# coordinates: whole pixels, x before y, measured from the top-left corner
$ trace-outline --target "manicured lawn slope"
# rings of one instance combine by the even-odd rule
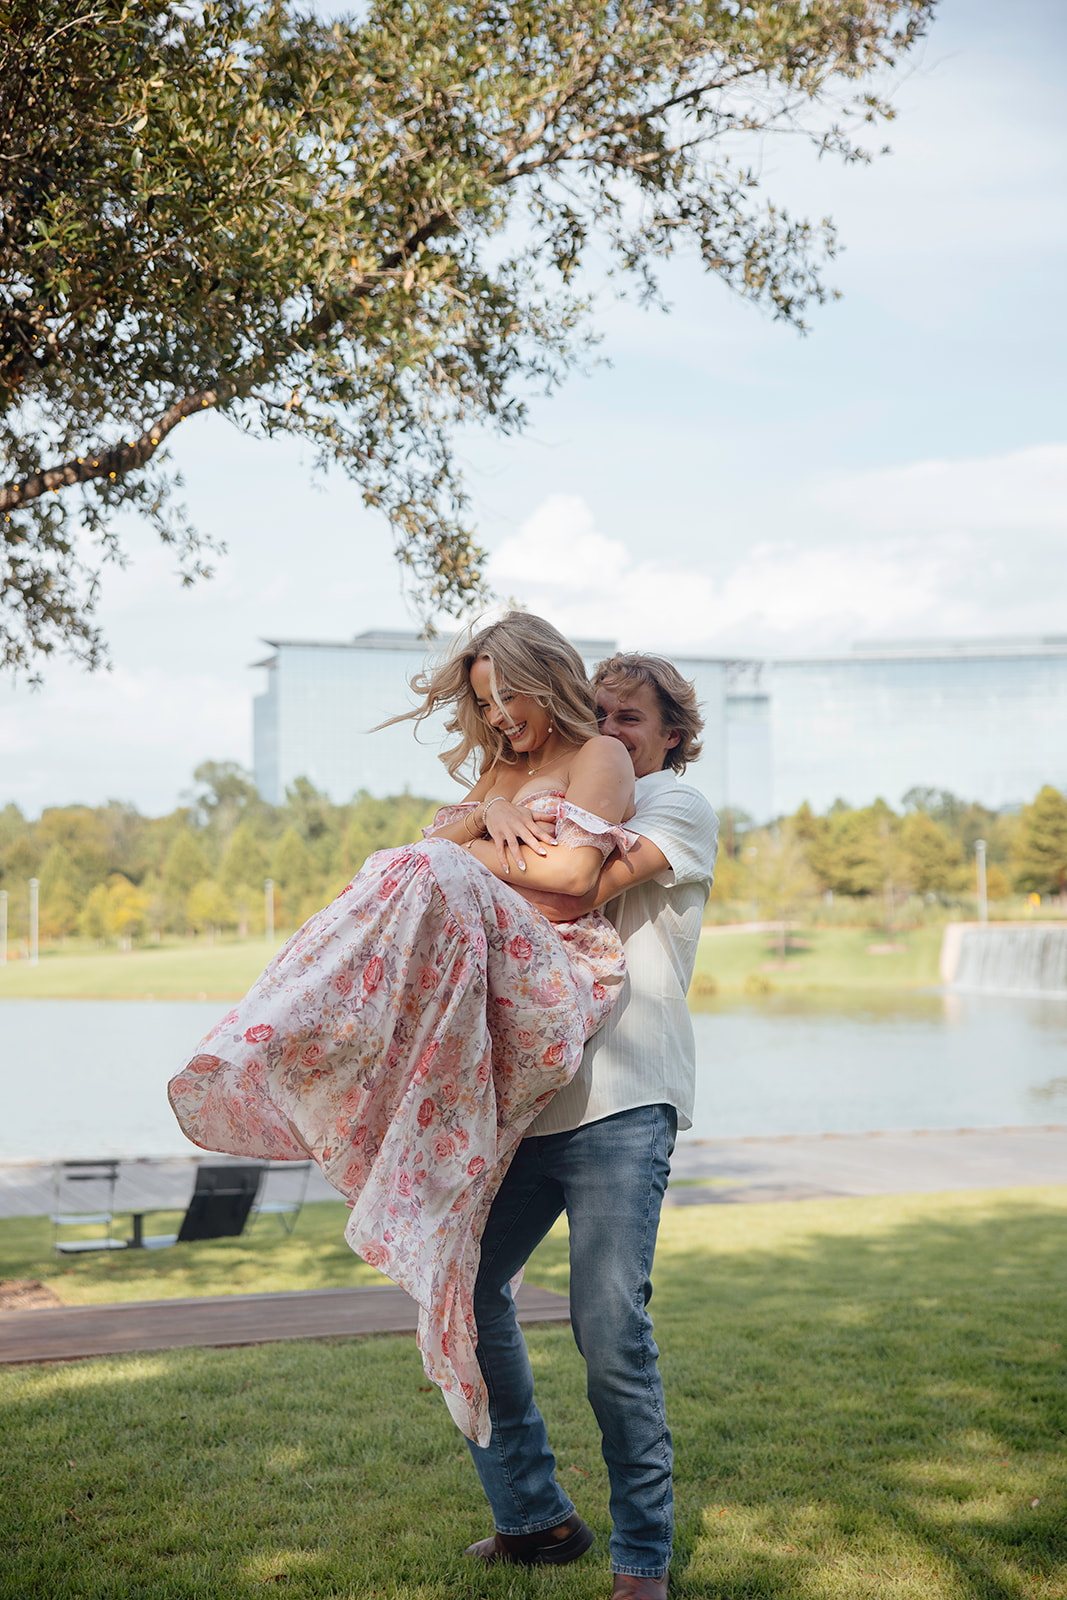
[[[702,938],[696,965],[693,999],[700,1004],[702,981],[711,978],[720,991],[740,991],[754,983],[785,991],[848,988],[912,987],[937,984],[941,929],[932,925],[889,936],[867,928],[836,927],[806,929],[797,934],[784,966],[779,963],[775,937],[767,934],[711,934]],[[198,999],[229,1000],[244,995],[273,952],[261,939],[220,943],[180,942],[123,953],[112,949],[45,950],[36,968],[17,960],[0,969],[0,998]]]
[[[769,989],[785,992],[845,989],[913,988],[938,984],[942,929],[932,925],[888,935],[866,928],[838,927],[799,929],[783,965],[780,961],[774,934],[707,934],[701,939],[694,974],[691,1002],[699,1005],[707,988],[716,987],[722,992]]]
[[[178,942],[124,952],[113,949],[63,950],[50,948],[42,952],[37,968],[24,961],[10,961],[0,972],[0,998],[196,999],[225,1000],[243,995],[284,939],[281,935],[273,948],[261,940],[222,942],[212,946],[200,941]]]
[[[1060,1600],[1067,1591],[1067,1406],[1064,1347],[1067,1188],[784,1205],[690,1208],[665,1212],[653,1303],[678,1457],[678,1541],[672,1592],[681,1600],[1025,1600]],[[308,1600],[397,1596],[406,1600],[607,1595],[606,1479],[584,1393],[582,1365],[567,1329],[537,1328],[528,1338],[565,1485],[599,1535],[592,1557],[561,1572],[476,1571],[461,1559],[462,1546],[490,1526],[463,1443],[425,1379],[411,1339],[389,1338],[168,1353],[0,1371],[0,1408],[6,1480],[0,1500],[0,1594],[25,1600],[247,1600],[272,1592]],[[329,1241],[342,1206],[309,1207],[291,1244],[253,1233],[237,1257],[221,1244],[147,1263],[79,1264],[56,1284],[65,1298],[107,1298],[136,1281],[143,1293],[216,1292],[221,1286],[295,1288],[356,1279]],[[43,1266],[28,1223],[0,1225],[3,1275]],[[531,1282],[566,1287],[566,1237],[555,1231],[529,1268]]]

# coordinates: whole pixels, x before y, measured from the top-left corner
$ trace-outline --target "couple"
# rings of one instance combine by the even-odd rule
[[[454,649],[444,664],[415,682],[424,697],[415,719],[448,705],[458,742],[443,758],[453,776],[473,757],[481,773],[465,802],[438,812],[423,844],[377,854],[335,902],[293,936],[240,1005],[211,1032],[170,1089],[184,1131],[205,1148],[284,1159],[312,1154],[352,1207],[348,1242],[419,1301],[422,1358],[467,1437],[498,1531],[468,1552],[478,1560],[562,1564],[587,1550],[593,1538],[558,1485],[509,1286],[563,1209],[570,1221],[572,1317],[612,1484],[614,1596],[641,1600],[665,1594],[671,1539],[671,1449],[646,1302],[657,1223],[676,1127],[691,1111],[694,1048],[684,1000],[715,857],[715,818],[705,800],[674,777],[699,751],[700,719],[692,689],[666,661],[621,655],[601,665],[592,691],[577,653],[547,622],[515,612]]]

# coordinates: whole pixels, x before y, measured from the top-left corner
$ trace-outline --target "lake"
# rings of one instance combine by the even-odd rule
[[[754,1137],[793,1134],[1016,1126],[1067,1123],[1067,1002],[924,993],[819,1002],[775,996],[755,1003],[718,1003],[693,1015],[698,1051],[697,1099],[691,1138]],[[225,1008],[215,1003],[4,1000],[0,1007],[0,1160],[187,1155],[194,1150],[177,1128],[166,1100],[165,1085]]]

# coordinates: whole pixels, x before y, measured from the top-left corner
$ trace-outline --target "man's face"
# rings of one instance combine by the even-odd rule
[[[668,752],[679,743],[681,733],[664,727],[655,692],[648,684],[615,686],[602,685],[595,690],[601,733],[619,740],[631,755],[636,777],[642,777],[662,769]]]

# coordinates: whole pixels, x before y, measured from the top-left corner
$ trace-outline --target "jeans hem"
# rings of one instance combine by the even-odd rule
[[[520,1528],[503,1528],[496,1526],[495,1531],[506,1537],[519,1537],[540,1532],[557,1527],[575,1514],[575,1508],[572,1504],[568,1510],[547,1520],[543,1520]]]
[[[669,1571],[669,1561],[667,1566],[654,1570],[617,1565],[613,1563],[611,1569],[613,1575],[632,1576],[643,1578],[660,1579],[666,1577]]]

